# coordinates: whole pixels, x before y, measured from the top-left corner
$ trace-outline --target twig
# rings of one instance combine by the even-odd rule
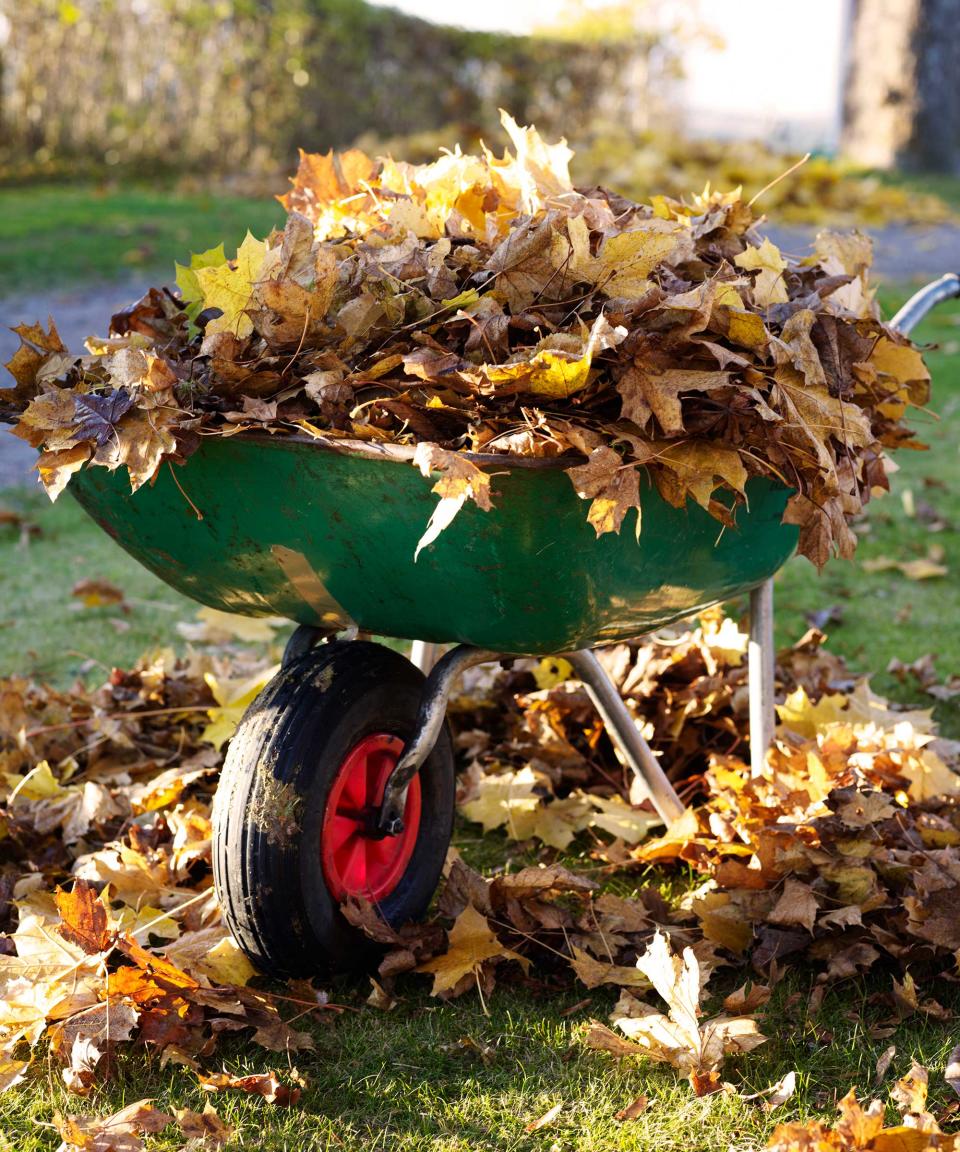
[[[174,482],[180,493],[186,501],[194,513],[198,521],[202,521],[204,517],[200,511],[185,491],[179,481],[172,464],[168,459],[167,464]]]
[[[784,179],[793,173],[805,164],[811,158],[811,153],[807,152],[804,156],[793,165],[775,178],[766,185],[757,193],[753,197],[748,203],[747,207],[751,208],[758,199]]]

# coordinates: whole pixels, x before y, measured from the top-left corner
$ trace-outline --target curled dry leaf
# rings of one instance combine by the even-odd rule
[[[208,1092],[235,1090],[261,1096],[269,1103],[282,1107],[291,1107],[299,1101],[305,1082],[295,1069],[291,1074],[294,1084],[284,1085],[275,1071],[243,1076],[235,1076],[226,1072],[200,1075],[199,1082],[202,1089]]]
[[[525,1125],[524,1131],[529,1133],[538,1131],[553,1124],[559,1116],[563,1108],[563,1102],[561,1101],[549,1108],[545,1113],[535,1120]]]
[[[641,1094],[627,1106],[616,1113],[614,1118],[620,1122],[624,1122],[637,1119],[648,1109],[649,1099],[646,1094]]]

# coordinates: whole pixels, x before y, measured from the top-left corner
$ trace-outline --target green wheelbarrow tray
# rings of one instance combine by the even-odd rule
[[[353,445],[345,449],[303,438],[240,434],[206,439],[184,468],[161,468],[155,482],[131,495],[125,474],[94,467],[77,474],[70,487],[83,507],[126,551],[178,591],[210,607],[250,616],[277,615],[331,632],[354,626],[371,633],[438,643],[458,642],[502,653],[544,656],[633,638],[763,584],[796,548],[798,529],[780,522],[790,490],[762,478],[747,484],[748,505],[737,510],[737,528],[724,528],[697,504],[672,508],[648,482],[642,495],[642,529],[637,540],[631,513],[619,533],[597,537],[586,519],[587,507],[558,463],[473,455],[492,477],[493,509],[485,513],[469,501],[446,530],[414,560],[415,549],[437,502],[432,483],[410,464],[411,452]]]

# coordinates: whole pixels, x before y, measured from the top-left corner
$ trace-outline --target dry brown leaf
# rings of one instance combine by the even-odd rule
[[[188,1140],[198,1140],[203,1147],[220,1147],[230,1142],[235,1132],[234,1126],[225,1123],[219,1116],[211,1104],[207,1101],[201,1114],[187,1109],[175,1110],[175,1119],[184,1137]]]
[[[301,1095],[303,1082],[296,1073],[293,1077],[295,1083],[291,1085],[282,1084],[276,1072],[271,1071],[266,1073],[253,1074],[244,1076],[235,1076],[226,1072],[209,1074],[198,1074],[200,1086],[206,1092],[216,1092],[230,1090],[236,1090],[263,1097],[267,1102],[282,1107],[290,1107],[297,1103]]]

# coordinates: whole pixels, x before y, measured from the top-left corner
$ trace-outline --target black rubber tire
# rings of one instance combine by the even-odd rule
[[[286,976],[307,975],[333,968],[354,969],[368,965],[377,953],[368,939],[347,923],[326,885],[320,862],[320,830],[329,789],[348,752],[364,737],[379,731],[408,739],[413,727],[424,683],[423,674],[401,655],[379,644],[356,641],[325,643],[303,654],[275,677],[250,705],[231,741],[213,807],[213,866],[215,883],[227,925],[246,955],[263,972]],[[421,794],[420,831],[408,867],[396,888],[379,904],[380,915],[393,926],[422,917],[435,891],[452,834],[455,788],[453,751],[446,724],[436,746],[420,770]]]

